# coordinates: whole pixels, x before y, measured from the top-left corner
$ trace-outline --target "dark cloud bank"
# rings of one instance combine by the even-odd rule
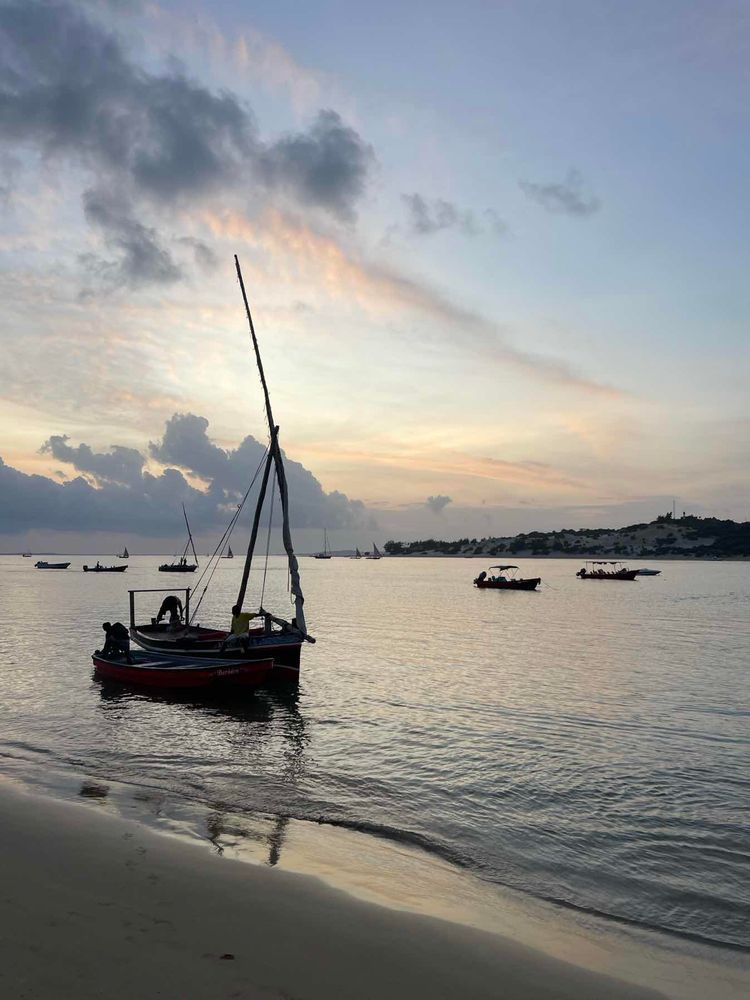
[[[223,449],[212,442],[207,433],[208,420],[192,414],[176,414],[166,422],[163,438],[149,445],[150,456],[166,467],[158,476],[145,470],[147,457],[136,449],[114,445],[108,452],[96,452],[84,443],[73,447],[65,435],[52,435],[40,450],[81,473],[70,481],[58,483],[44,476],[25,474],[0,461],[0,534],[14,534],[32,529],[64,531],[129,531],[149,538],[178,535],[182,517],[180,503],[185,502],[195,532],[220,532],[228,522],[263,456],[266,447],[249,435],[234,449]],[[370,520],[364,505],[336,491],[327,494],[313,475],[298,462],[285,458],[290,497],[290,516],[293,528],[326,527],[333,529],[368,525]],[[205,481],[205,489],[194,488],[185,477],[184,472]],[[257,494],[257,486],[249,501],[253,503]],[[243,522],[250,523],[249,508]]]
[[[103,279],[132,286],[176,281],[182,269],[162,237],[140,218],[143,209],[169,210],[223,192],[278,194],[344,221],[352,219],[374,158],[370,146],[332,110],[321,110],[309,130],[268,142],[261,139],[250,107],[228,91],[213,92],[176,69],[161,74],[148,72],[132,61],[116,36],[77,7],[62,0],[16,0],[0,6],[0,135],[4,140],[83,167],[92,184],[83,196],[86,220],[103,234],[114,258],[104,262],[87,255],[84,262]],[[211,252],[201,245],[193,248],[199,263],[206,263]]]

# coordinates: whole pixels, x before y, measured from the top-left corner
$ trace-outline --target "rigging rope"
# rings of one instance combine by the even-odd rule
[[[229,539],[253,487],[263,464],[267,456],[270,445],[265,448],[251,481],[242,499],[209,560],[195,585],[196,592],[213,562],[213,565],[209,577],[197,602],[194,606],[188,624],[192,623],[211,583],[214,574],[219,564],[220,555],[216,555],[222,552],[225,544]]]
[[[269,516],[267,538],[263,576],[260,601],[260,609],[263,605],[268,565],[270,546],[270,542],[275,494],[276,476],[272,483],[272,492],[271,496]]]

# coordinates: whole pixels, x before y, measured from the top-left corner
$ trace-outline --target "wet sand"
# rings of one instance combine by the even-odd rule
[[[153,998],[180,1000],[269,997],[301,998],[344,997],[481,997],[630,1000],[660,995],[584,970],[498,936],[442,920],[399,912],[357,900],[306,876],[260,868],[208,854],[204,848],[155,833],[131,821],[98,813],[83,805],[60,803],[5,787],[0,790],[0,842],[4,867],[0,900],[0,995],[20,1000]]]

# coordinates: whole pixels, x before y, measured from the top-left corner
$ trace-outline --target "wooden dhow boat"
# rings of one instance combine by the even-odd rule
[[[70,566],[70,562],[54,563],[40,560],[35,563],[35,568],[41,569],[58,570],[66,570]]]
[[[514,565],[496,565],[489,567],[489,571],[482,571],[473,582],[475,586],[480,589],[519,590],[531,591],[536,589],[541,583],[541,578],[518,578],[518,567]],[[498,570],[497,574],[490,575],[493,570]]]
[[[266,682],[273,668],[273,659],[227,659],[210,661],[183,656],[164,656],[144,651],[137,650],[130,653],[130,662],[124,654],[103,655],[99,650],[93,654],[92,659],[96,675],[102,679],[123,683],[165,689],[194,689],[255,688]]]
[[[576,573],[577,578],[591,580],[624,580],[631,581],[635,580],[638,574],[638,570],[629,570],[618,560],[588,560],[585,566]]]
[[[135,643],[149,652],[211,660],[274,660],[273,677],[298,680],[302,642],[316,642],[307,632],[298,562],[294,552],[290,529],[288,489],[284,464],[260,352],[239,262],[235,255],[235,266],[244,304],[264,399],[269,435],[267,454],[262,464],[263,469],[242,576],[233,611],[234,629],[205,627],[194,622],[205,588],[191,615],[190,608],[190,588],[186,590],[184,623],[174,626],[155,622],[141,624],[136,621],[135,598],[144,591],[130,591],[130,634]],[[262,594],[256,611],[243,612],[250,571],[254,555],[263,506],[272,472],[272,491],[278,488],[282,519],[282,538],[288,561],[289,587],[295,615],[290,620],[271,614],[262,605]]]
[[[83,566],[83,572],[104,573],[121,573],[127,570],[127,565],[117,566],[102,566],[98,561],[95,566],[89,566],[85,564]]]
[[[380,560],[382,557],[382,553],[378,549],[375,543],[373,541],[372,546],[372,551],[365,554],[365,558],[369,560]]]
[[[182,508],[187,530],[188,538],[182,556],[175,562],[162,564],[158,567],[160,572],[182,573],[193,573],[198,567],[198,557],[194,545],[191,531],[184,503],[183,502]],[[187,553],[191,547],[195,563],[188,563],[187,558]]]

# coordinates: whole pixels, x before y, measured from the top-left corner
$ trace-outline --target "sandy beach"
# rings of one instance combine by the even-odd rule
[[[25,1000],[149,997],[178,1000],[265,997],[482,997],[633,1000],[660,995],[576,968],[500,937],[436,919],[406,914],[356,900],[309,877],[264,869],[209,854],[204,848],[154,833],[131,821],[97,813],[86,806],[45,799],[5,787],[0,793],[4,889],[0,897],[0,991],[4,997]]]

